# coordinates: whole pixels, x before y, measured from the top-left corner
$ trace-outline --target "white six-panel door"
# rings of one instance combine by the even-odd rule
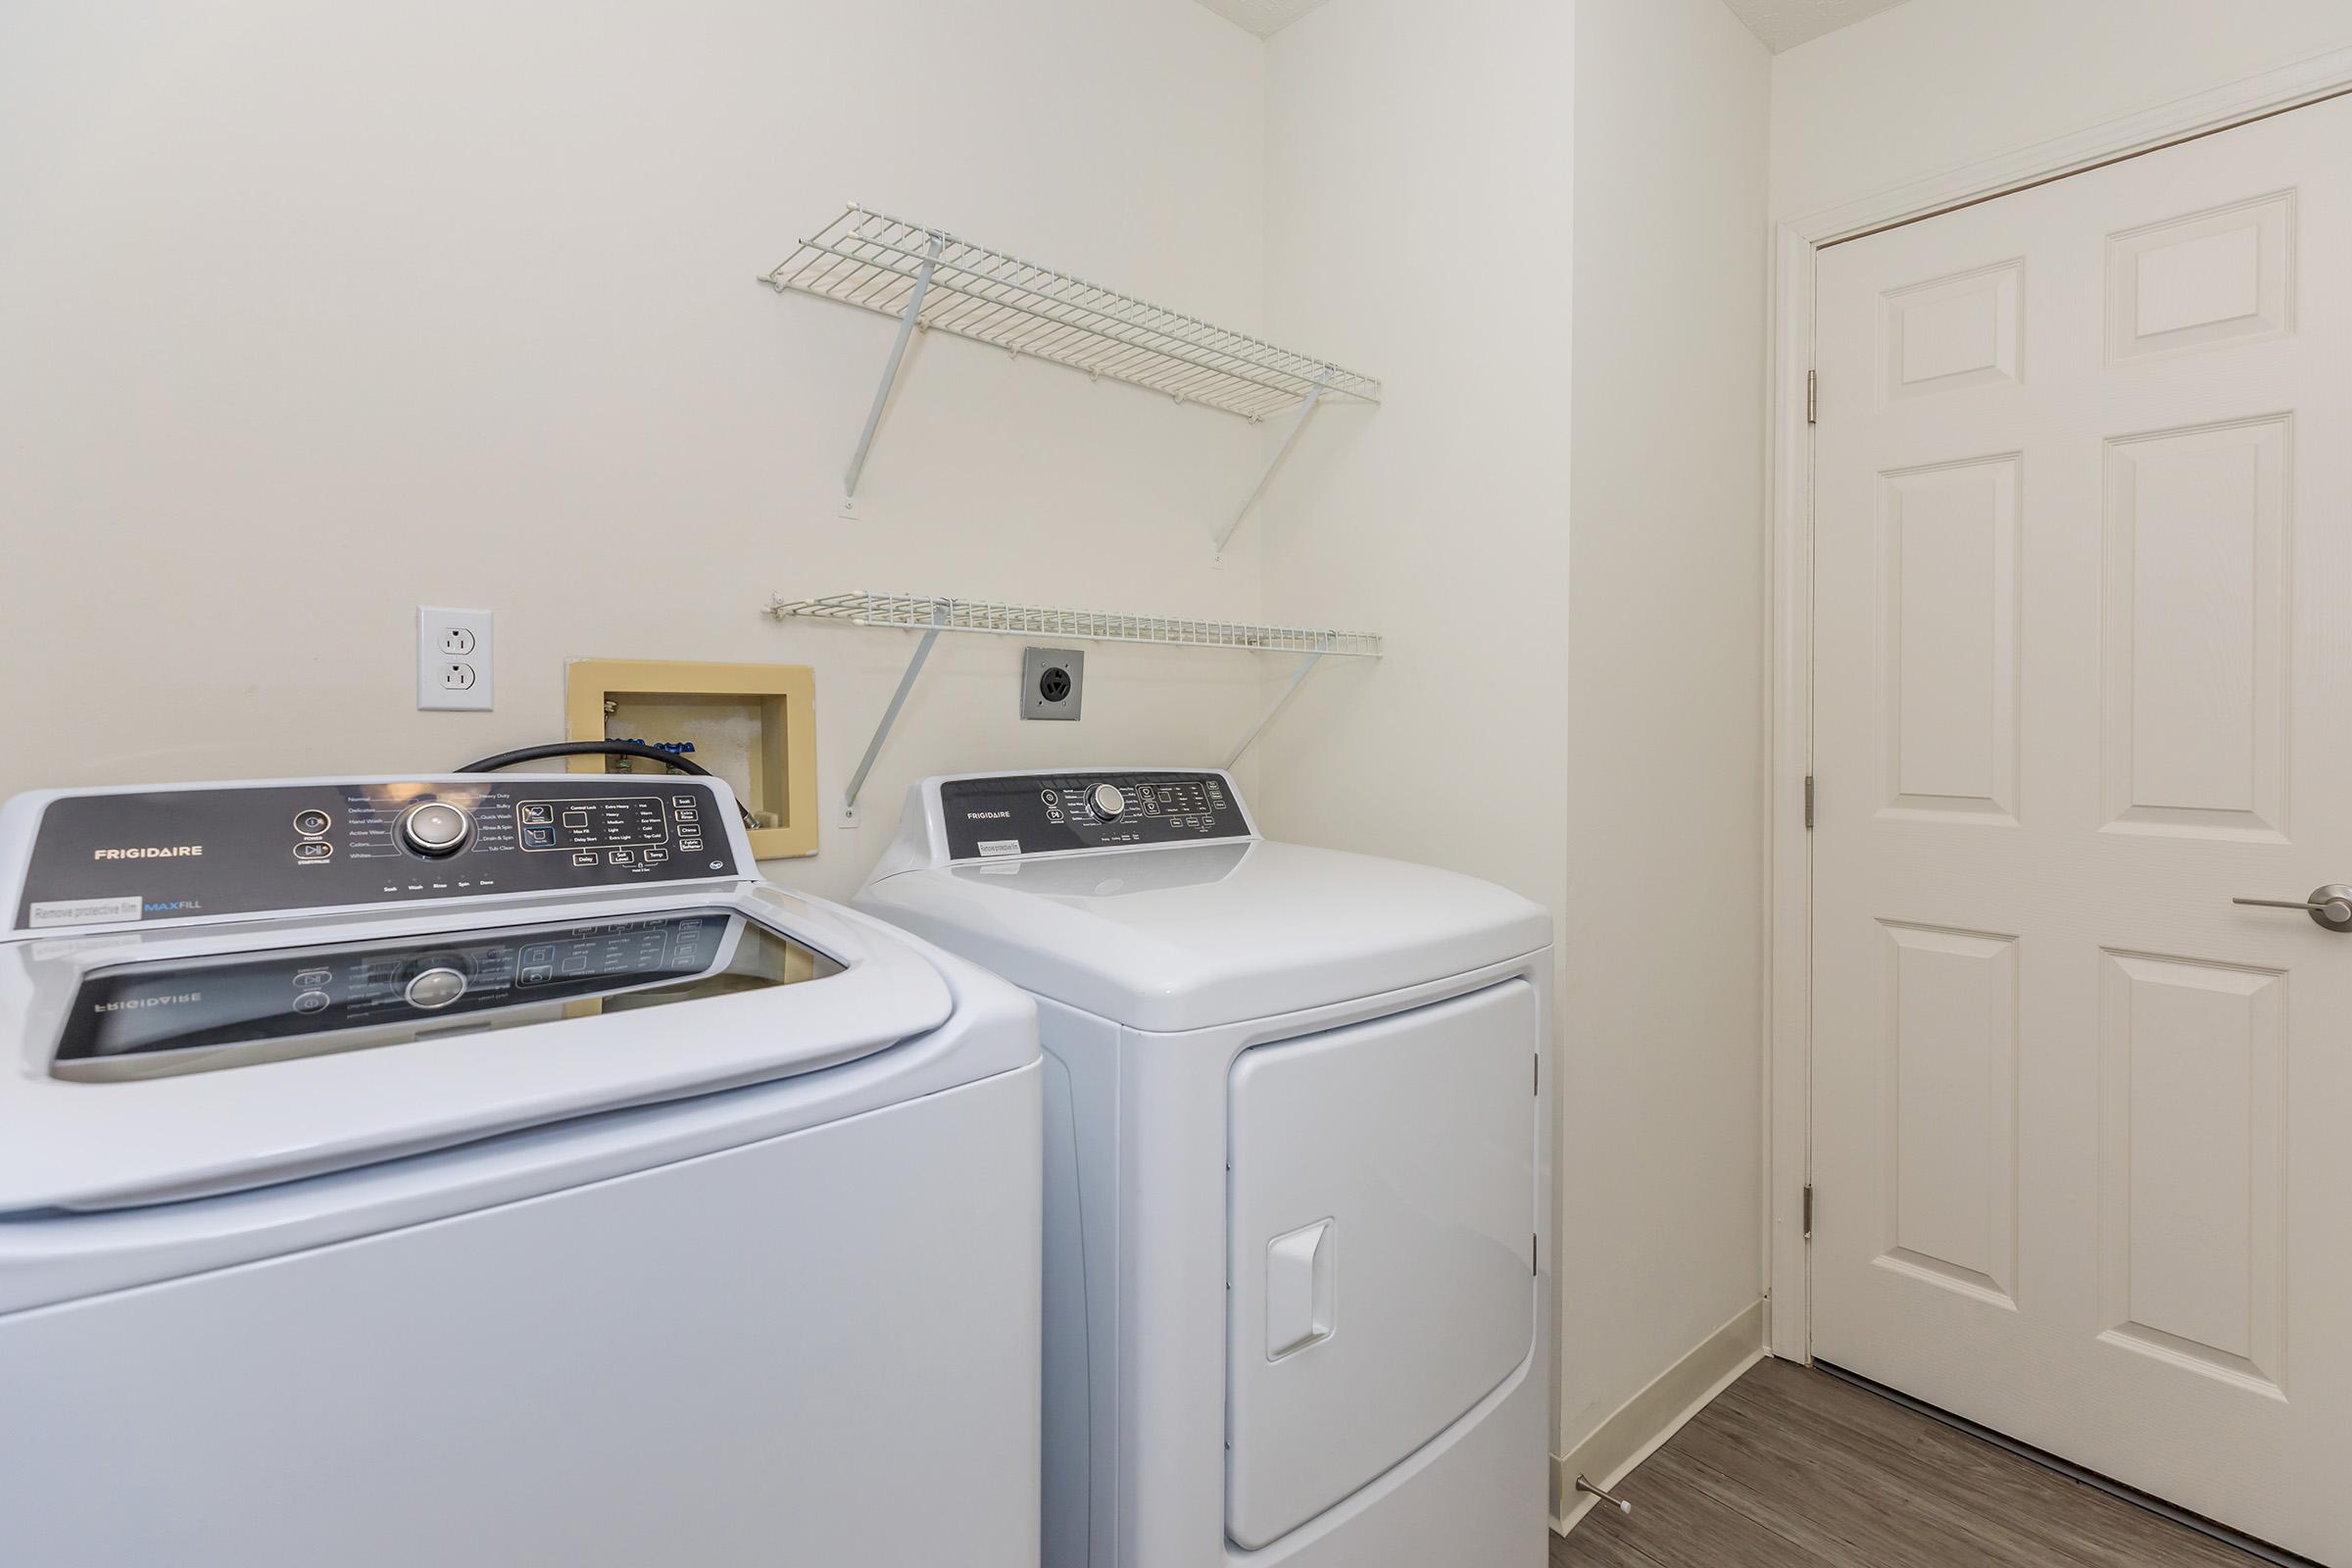
[[[1818,273],[1813,1351],[1817,1355],[2324,1562],[2352,1564],[2352,937],[2232,898],[2293,899],[2352,877],[2352,100],[2339,99],[1826,250]]]

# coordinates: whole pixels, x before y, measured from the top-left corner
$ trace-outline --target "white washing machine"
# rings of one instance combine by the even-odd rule
[[[1007,977],[1037,997],[1047,1056],[1046,1561],[1048,1568],[1426,1568],[1439,1564],[1533,1568],[1546,1551],[1550,1173],[1549,919],[1543,909],[1494,885],[1427,867],[1261,840],[1226,772],[1116,769],[930,778],[912,790],[899,836],[857,900],[860,906]]]
[[[1029,1568],[1037,1562],[1040,1078],[1032,1004],[999,980],[860,916],[760,885],[729,796],[699,779],[561,775],[244,783],[27,795],[0,814],[0,1558],[31,1568],[358,1568],[362,1565],[936,1564],[947,1537],[958,1563]]]

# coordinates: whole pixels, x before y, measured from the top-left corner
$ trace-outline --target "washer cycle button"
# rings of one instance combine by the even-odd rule
[[[293,847],[293,854],[297,859],[313,861],[330,858],[335,847],[327,841],[312,839],[300,842]]]
[[[293,1007],[298,1013],[313,1014],[325,1009],[330,1004],[330,998],[322,991],[311,990],[297,995],[293,1001]]]
[[[292,821],[299,833],[308,838],[316,838],[327,832],[332,825],[332,819],[325,811],[315,808],[310,808],[297,813]]]

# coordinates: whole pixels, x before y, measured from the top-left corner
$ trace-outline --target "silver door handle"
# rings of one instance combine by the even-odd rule
[[[2352,884],[2328,884],[2314,890],[2306,901],[2278,901],[2241,898],[2233,899],[2233,905],[2303,910],[2309,913],[2314,922],[2328,930],[2340,933],[2352,932]]]

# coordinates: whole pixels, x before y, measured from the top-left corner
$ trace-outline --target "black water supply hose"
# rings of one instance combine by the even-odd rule
[[[637,742],[609,740],[556,743],[523,748],[483,758],[455,769],[459,774],[487,773],[537,760],[577,756],[613,756],[657,761],[676,771],[705,778],[717,779],[708,769],[682,756]],[[745,828],[758,828],[758,821],[729,789]]]

